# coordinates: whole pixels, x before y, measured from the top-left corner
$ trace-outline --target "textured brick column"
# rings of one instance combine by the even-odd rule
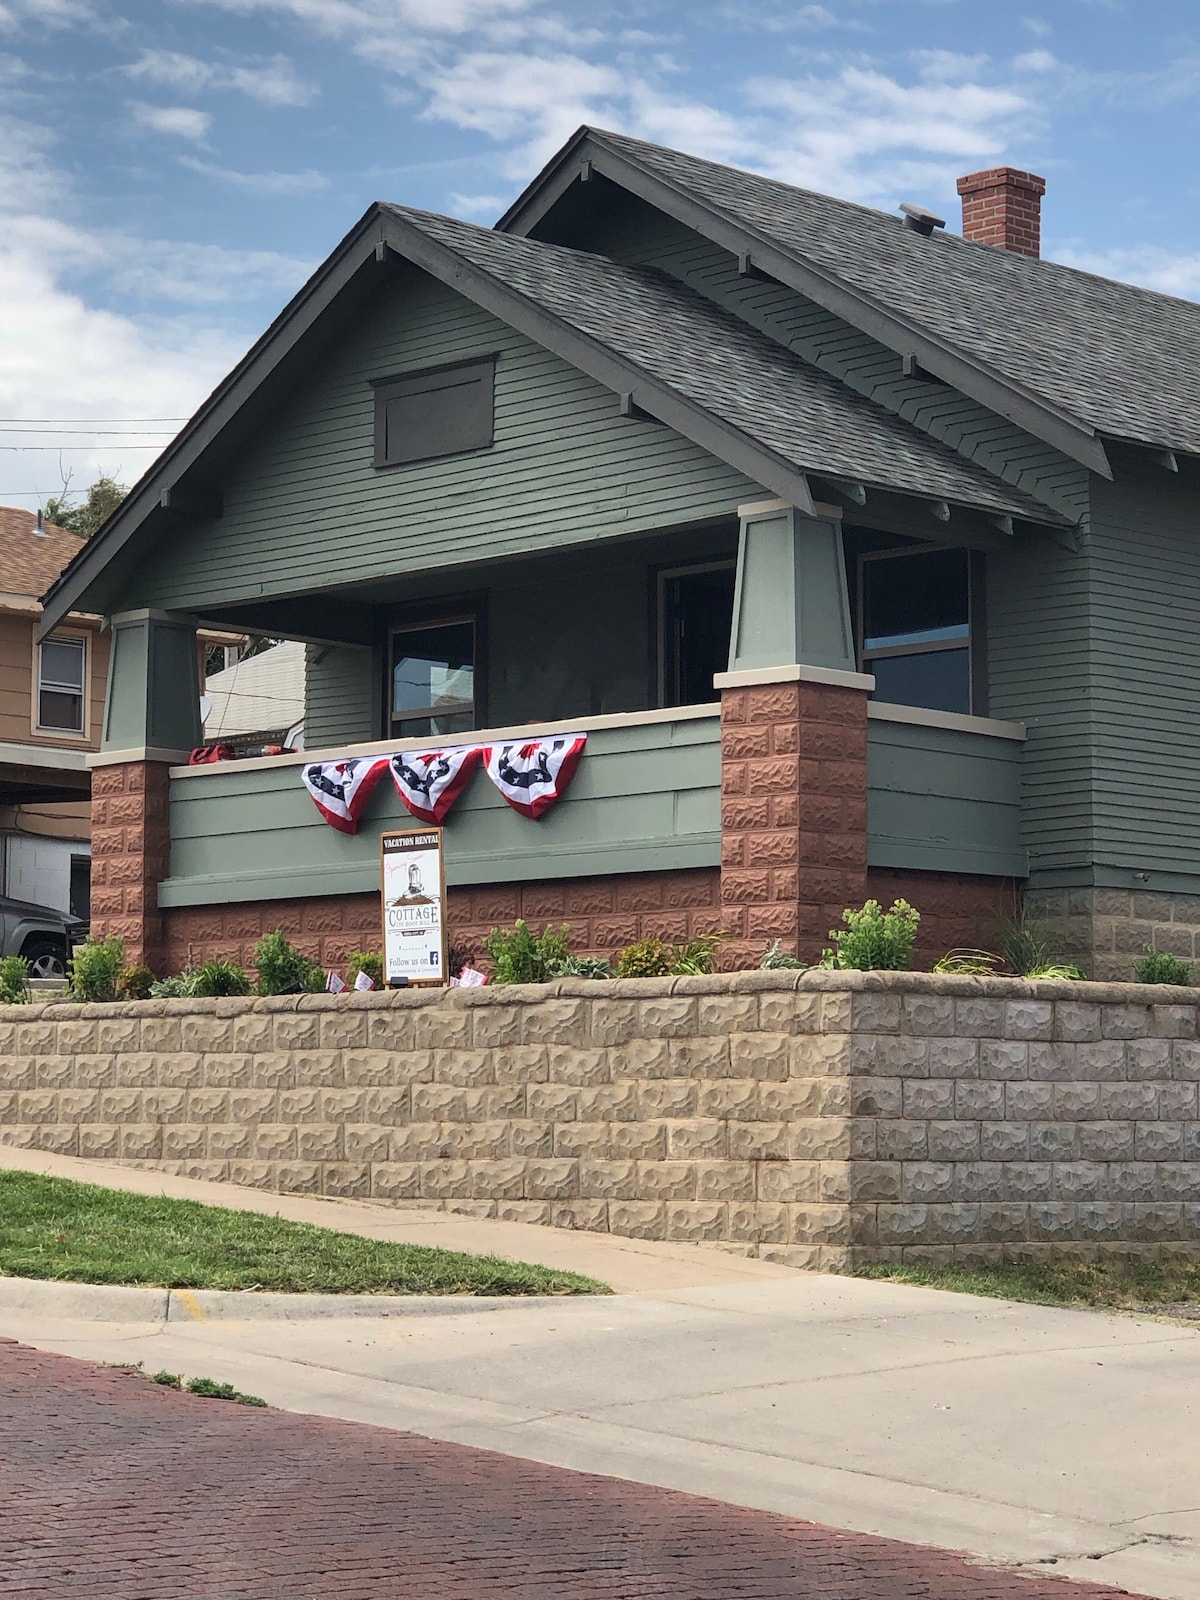
[[[143,760],[95,766],[92,775],[92,931],[99,937],[123,936],[128,963],[144,962],[162,975],[166,965],[165,930],[157,899],[158,884],[169,874],[170,846],[168,761]]]
[[[770,683],[737,682],[757,675],[731,672],[718,679],[722,694],[722,853],[721,890],[723,926],[733,937],[725,948],[726,966],[755,965],[765,945],[776,938],[806,961],[817,959],[844,907],[863,903],[867,888],[867,677],[794,667],[795,680]]]

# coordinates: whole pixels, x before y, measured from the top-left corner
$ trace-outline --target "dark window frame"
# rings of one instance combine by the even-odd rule
[[[495,373],[498,355],[492,354],[369,380],[374,394],[374,465],[377,470],[388,470],[473,453],[491,448],[495,441]],[[486,387],[487,409],[486,437],[483,431],[471,437],[470,442],[428,454],[389,454],[387,408],[390,401],[441,391],[468,381],[473,369]]]
[[[651,589],[652,627],[650,635],[653,658],[651,665],[651,685],[654,705],[660,709],[670,709],[685,702],[667,700],[668,685],[666,583],[671,579],[707,571],[731,571],[736,577],[737,555],[701,557],[688,561],[675,561],[654,566],[651,570]],[[719,692],[713,689],[712,704],[720,700]],[[718,670],[724,670],[728,663],[727,659]],[[678,693],[678,681],[674,687]]]
[[[875,658],[937,653],[967,649],[968,715],[987,716],[986,616],[984,566],[980,552],[935,542],[923,542],[872,550],[859,551],[855,557],[855,605],[854,628],[857,661],[860,672],[871,674],[871,661]],[[881,646],[871,650],[866,647],[866,594],[865,569],[868,563],[946,553],[960,549],[967,562],[967,630],[965,638],[921,641],[908,645]]]
[[[389,739],[425,738],[432,742],[452,743],[487,725],[488,616],[486,595],[477,593],[450,597],[390,610],[386,614],[382,631],[380,654],[382,666],[382,738]],[[394,722],[417,719],[418,713],[394,718],[392,706],[395,636],[399,633],[440,627],[465,621],[473,624],[475,649],[473,684],[473,729],[453,734],[410,735],[393,731]]]

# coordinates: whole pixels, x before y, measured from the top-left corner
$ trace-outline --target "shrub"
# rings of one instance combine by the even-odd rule
[[[759,962],[759,970],[804,970],[807,964],[783,949],[781,941],[777,939],[767,946]]]
[[[593,980],[610,979],[614,974],[608,961],[601,957],[568,955],[563,959],[550,963],[548,974],[551,978],[568,977],[577,977]]]
[[[662,977],[671,975],[674,961],[674,952],[671,946],[664,941],[653,938],[647,938],[627,946],[618,953],[616,963],[617,976],[621,978],[642,977]]]
[[[1019,915],[1001,922],[999,932],[1000,952],[1007,970],[1018,976],[1029,976],[1060,961],[1063,955],[1063,938],[1043,924],[1028,917],[1023,908]]]
[[[1142,957],[1133,964],[1136,982],[1190,987],[1194,982],[1194,964],[1181,961],[1172,954],[1155,952],[1151,946],[1144,946]]]
[[[549,924],[540,936],[534,936],[523,919],[518,919],[511,930],[492,928],[484,942],[493,970],[492,981],[497,984],[543,983],[555,975],[551,969],[569,958],[568,937],[570,928],[565,924],[557,931]]]
[[[377,988],[383,988],[384,982],[383,955],[378,952],[354,951],[349,956],[348,981],[351,987],[360,971],[371,979]]]
[[[459,976],[465,967],[477,968],[479,960],[479,952],[475,945],[463,942],[457,942],[449,945],[447,953],[447,971],[449,975]]]
[[[29,970],[28,964],[23,957],[14,955],[0,959],[0,1004],[19,1004],[30,1000]]]
[[[709,975],[716,971],[716,949],[724,935],[720,933],[698,935],[672,950],[673,960],[671,970],[672,975]]]
[[[227,960],[212,959],[199,967],[191,977],[191,994],[197,997],[212,998],[247,995],[251,992],[251,984],[245,969],[238,964]]]
[[[258,972],[257,992],[264,996],[303,992],[319,992],[325,989],[325,977],[319,963],[306,956],[289,942],[279,929],[258,940],[254,950],[254,964]]]
[[[933,972],[942,974],[987,976],[1000,974],[1004,964],[1000,956],[989,951],[970,949],[954,949],[934,963]]]
[[[1072,963],[1045,964],[1021,975],[1030,980],[1049,979],[1080,981],[1086,981],[1086,973],[1078,966]]]
[[[151,984],[150,989],[150,998],[155,999],[191,998],[195,993],[196,969],[189,966],[180,974],[166,977]]]
[[[919,913],[903,899],[897,899],[885,914],[877,900],[871,899],[859,910],[847,909],[842,913],[845,929],[830,929],[830,935],[835,947],[824,951],[821,963],[823,967],[859,970],[902,970],[907,968],[920,919]]]
[[[69,977],[70,989],[73,996],[87,1002],[113,1001],[117,999],[119,979],[125,964],[124,940],[118,937],[103,940],[90,935],[85,943],[77,947],[69,964]]]
[[[145,1000],[151,997],[152,988],[156,980],[151,969],[144,962],[123,968],[118,978],[118,988],[122,997],[131,1000]]]

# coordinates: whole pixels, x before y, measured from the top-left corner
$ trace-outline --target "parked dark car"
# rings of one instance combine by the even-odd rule
[[[66,975],[68,958],[74,945],[84,936],[86,925],[81,919],[47,907],[0,895],[0,955],[21,955],[28,962],[31,978],[60,978]]]

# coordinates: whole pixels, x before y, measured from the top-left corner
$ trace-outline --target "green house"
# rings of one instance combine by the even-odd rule
[[[445,821],[451,933],[463,947],[514,915],[571,922],[576,944],[608,953],[636,936],[725,931],[730,960],[753,964],[770,939],[813,957],[843,906],[902,893],[924,912],[922,954],[994,942],[996,920],[1021,904],[1060,922],[1094,976],[1124,976],[1144,943],[1191,957],[1200,927],[1200,770],[1192,667],[1200,608],[1200,307],[1038,259],[1040,179],[1004,168],[963,179],[964,237],[914,205],[888,215],[603,131],[581,128],[492,230],[390,204],[372,206],[45,597],[47,634],[73,609],[107,617],[113,644],[102,753],[94,759],[93,923],[160,968],[216,951],[245,956],[258,933],[279,926],[330,964],[379,940],[379,833],[411,820],[392,784],[380,783],[352,835],[327,825],[300,779],[306,765],[358,756],[587,736],[571,787],[535,822],[477,772]],[[199,737],[196,628],[239,629],[306,644],[305,752],[189,767]]]

